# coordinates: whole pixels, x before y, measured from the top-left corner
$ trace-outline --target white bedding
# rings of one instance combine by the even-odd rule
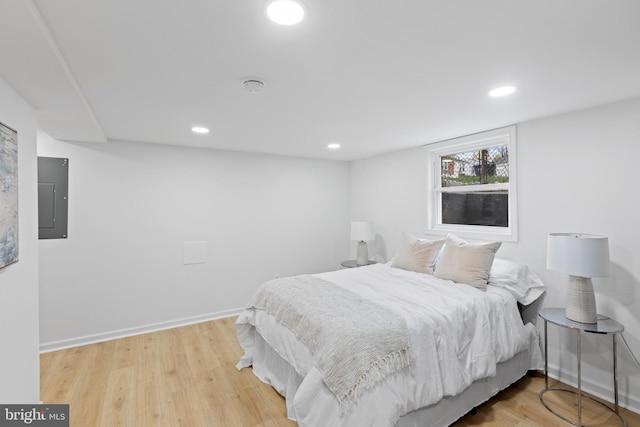
[[[538,347],[529,344],[537,341],[535,327],[522,325],[514,297],[508,291],[490,286],[486,292],[461,284],[380,264],[319,274],[317,276],[380,304],[404,317],[409,329],[409,343],[415,360],[411,366],[392,375],[374,389],[364,394],[348,412],[341,415],[338,401],[323,383],[318,369],[313,366],[313,356],[297,337],[262,310],[247,309],[239,317],[237,323],[239,341],[245,352],[237,368],[251,366],[254,353],[259,351],[257,332],[298,374],[303,380],[294,387],[295,396],[287,396],[288,415],[302,426],[394,426],[399,418],[406,413],[437,402],[444,396],[458,395],[476,380],[495,375],[496,364],[528,349],[536,360],[540,360]]]

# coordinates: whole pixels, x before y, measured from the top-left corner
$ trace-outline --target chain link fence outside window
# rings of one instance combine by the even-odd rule
[[[441,183],[442,187],[504,183],[509,183],[509,157],[508,146],[502,145],[478,150],[466,151],[444,156],[441,157]]]

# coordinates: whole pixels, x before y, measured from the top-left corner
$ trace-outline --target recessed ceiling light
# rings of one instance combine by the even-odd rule
[[[512,94],[516,91],[516,87],[512,86],[504,86],[502,87],[496,88],[492,90],[489,92],[489,96],[494,97],[500,97]]]
[[[205,127],[198,126],[195,126],[191,128],[194,133],[202,134],[206,134],[209,133],[209,129]]]
[[[303,5],[299,1],[289,0],[275,0],[268,5],[266,11],[267,15],[272,21],[281,25],[294,25],[300,22],[304,18],[305,12]]]
[[[341,146],[341,144],[336,142],[332,142],[334,143],[329,143],[327,146],[328,149],[332,150],[336,150],[340,148]]]

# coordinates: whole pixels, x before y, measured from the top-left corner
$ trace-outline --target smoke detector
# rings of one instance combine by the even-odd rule
[[[250,93],[257,93],[261,91],[265,85],[263,81],[256,79],[251,78],[253,79],[246,79],[243,81],[243,85],[246,91]]]

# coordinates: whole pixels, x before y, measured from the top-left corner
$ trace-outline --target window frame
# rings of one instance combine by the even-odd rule
[[[517,187],[517,178],[516,125],[501,128],[426,145],[427,159],[427,209],[425,233],[430,234],[445,235],[451,233],[464,237],[473,239],[494,240],[514,242],[518,242]],[[507,145],[509,152],[509,183],[480,184],[468,186],[448,187],[446,191],[442,190],[441,179],[441,157],[467,151],[493,147],[499,145]],[[443,192],[450,193],[501,189],[508,191],[508,227],[456,224],[442,224],[442,207],[441,196]]]

